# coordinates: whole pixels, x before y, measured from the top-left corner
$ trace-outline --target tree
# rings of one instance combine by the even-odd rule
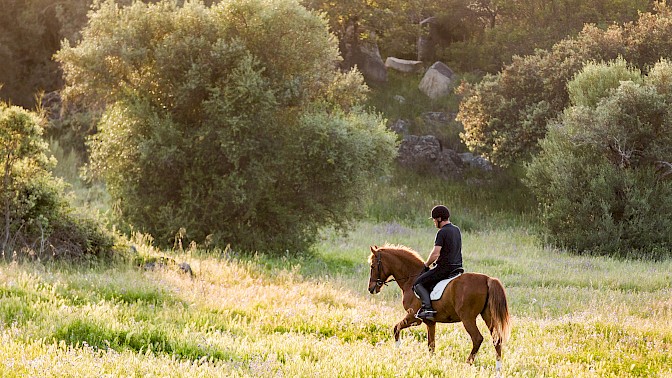
[[[82,97],[105,106],[98,133],[90,140],[91,158],[90,170],[104,179],[123,220],[155,236],[164,246],[173,243],[177,234],[190,240],[233,246],[238,249],[282,252],[304,250],[315,238],[319,226],[344,226],[358,211],[357,203],[368,178],[384,173],[395,153],[395,137],[384,129],[383,119],[360,108],[366,89],[358,72],[339,73],[335,68],[338,57],[336,43],[322,19],[291,0],[233,0],[207,7],[197,2],[187,2],[181,7],[167,0],[148,5],[138,2],[122,8],[107,0],[94,12],[78,46],[64,45],[57,58],[64,68],[68,98]]]
[[[528,166],[527,181],[540,203],[545,234],[551,243],[576,251],[622,256],[659,257],[670,256],[672,249],[672,234],[668,231],[672,225],[672,182],[670,178],[669,163],[672,159],[672,121],[670,83],[672,65],[664,60],[656,64],[647,77],[640,77],[638,69],[623,67],[623,60],[597,65],[591,62],[568,85],[573,88],[571,102],[576,105],[568,107],[557,122],[550,127],[548,135],[541,143],[541,151]],[[611,83],[611,88],[599,87],[594,83]],[[625,79],[621,81],[612,79],[618,77]]]
[[[24,1],[6,0],[2,4],[3,10],[0,15],[0,82],[5,84],[0,90],[0,99],[27,108],[33,108],[35,104],[35,97],[41,91],[49,92],[59,89],[63,84],[58,65],[50,58],[58,50],[61,39],[76,40],[78,30],[86,23],[86,15],[92,0],[69,0],[56,2],[48,0],[28,0]]]
[[[462,88],[465,99],[460,105],[458,118],[465,126],[463,138],[469,148],[488,157],[494,163],[504,166],[527,160],[539,151],[539,141],[546,135],[547,123],[559,115],[568,104],[567,82],[589,61],[599,62],[613,60],[619,56],[644,71],[662,57],[672,57],[672,12],[665,4],[659,4],[656,14],[642,14],[637,23],[629,23],[622,26],[612,26],[604,30],[590,25],[586,26],[578,37],[566,39],[554,45],[550,51],[540,50],[532,55],[516,58],[498,74],[488,76],[480,83],[474,86]]]

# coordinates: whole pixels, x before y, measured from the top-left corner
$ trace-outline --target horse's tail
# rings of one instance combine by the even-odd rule
[[[496,278],[490,277],[487,282],[488,286],[488,297],[487,304],[489,308],[492,321],[492,335],[494,344],[504,344],[509,338],[511,330],[511,321],[509,313],[506,295],[502,283]]]

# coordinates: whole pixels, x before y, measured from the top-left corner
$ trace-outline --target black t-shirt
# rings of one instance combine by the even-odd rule
[[[438,267],[450,267],[455,268],[462,267],[462,254],[461,249],[462,245],[461,238],[461,232],[459,228],[451,223],[448,223],[441,228],[437,233],[435,241],[435,246],[441,246],[441,251],[436,263]]]

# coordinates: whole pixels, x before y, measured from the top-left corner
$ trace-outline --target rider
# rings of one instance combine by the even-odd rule
[[[429,291],[435,284],[442,280],[450,277],[453,272],[458,269],[462,270],[461,233],[460,229],[450,222],[450,211],[446,206],[438,205],[431,210],[431,216],[435,225],[439,230],[436,235],[434,247],[426,261],[423,269],[423,273],[416,279],[413,288],[420,298],[422,302],[422,306],[416,316],[421,319],[426,320],[434,320],[434,316],[437,312],[432,308]],[[430,266],[436,261],[436,267],[430,270]]]

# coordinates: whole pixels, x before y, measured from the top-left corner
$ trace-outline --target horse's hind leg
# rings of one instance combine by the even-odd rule
[[[494,334],[493,336],[493,344],[495,348],[497,357],[496,358],[496,372],[500,373],[502,365],[502,343],[499,339],[495,341]],[[490,313],[489,309],[487,306],[481,314],[481,315],[487,326],[489,330],[491,335],[493,334],[494,326]]]
[[[468,365],[474,363],[475,356],[479,349],[483,341],[483,337],[480,332],[477,326],[475,317],[471,317],[467,319],[463,319],[463,324],[465,328],[471,337],[473,346],[470,354],[467,360]]]

